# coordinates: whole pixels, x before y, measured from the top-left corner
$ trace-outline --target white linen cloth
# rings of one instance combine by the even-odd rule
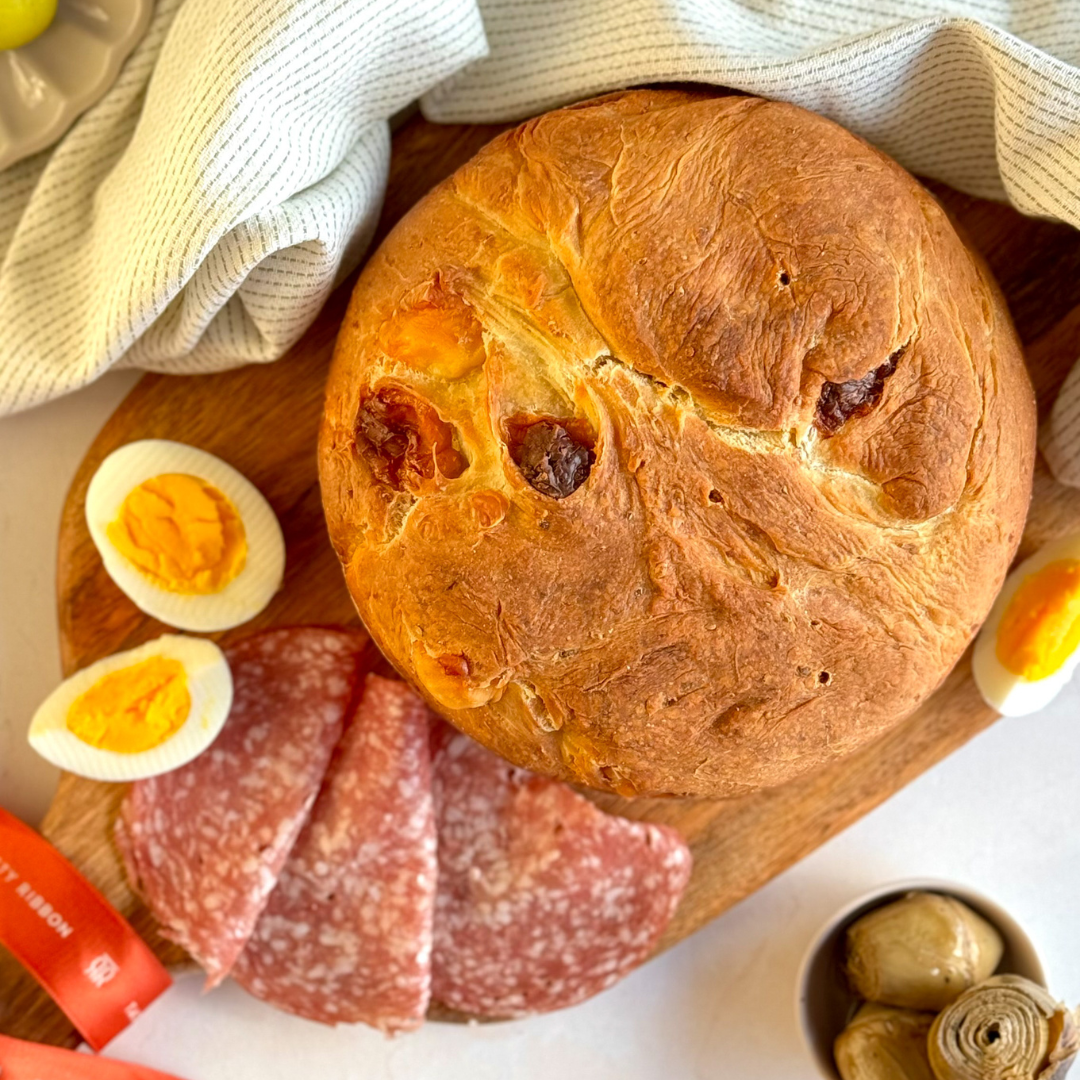
[[[792,101],[834,118],[918,172],[980,196],[1008,199],[1021,210],[1080,226],[1080,3],[1055,0],[454,0],[158,0],[152,25],[111,91],[79,120],[57,147],[0,174],[0,413],[18,411],[82,386],[113,365],[186,373],[275,359],[305,330],[338,278],[359,260],[379,211],[389,156],[388,117],[420,95],[424,114],[438,121],[509,121],[605,90],[652,81],[703,81]],[[1080,485],[1080,367],[1067,383],[1043,432],[1042,448],[1059,478]]]

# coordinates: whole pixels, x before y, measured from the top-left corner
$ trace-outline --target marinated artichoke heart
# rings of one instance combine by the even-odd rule
[[[1080,1046],[1080,1033],[1075,1015],[1053,999],[1043,988],[1019,976],[1001,974],[965,992],[934,1021],[928,1040],[929,1057],[936,1080],[1059,1080],[1067,1073]]]
[[[870,1003],[864,1003],[834,1043],[834,1058],[842,1080],[934,1080],[927,1054],[927,1042],[934,1015]]]
[[[998,931],[963,903],[953,898],[931,893],[913,892],[901,899],[865,914],[849,927],[846,936],[846,971],[853,990],[868,1001],[919,1010],[940,1011],[957,998],[963,991],[993,974],[1001,958],[1004,946]]]

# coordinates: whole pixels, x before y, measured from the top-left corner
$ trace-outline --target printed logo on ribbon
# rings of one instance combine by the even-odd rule
[[[0,940],[39,981],[60,1006],[91,1047],[99,1051],[172,983],[167,971],[132,928],[50,843],[8,813],[0,808]]]

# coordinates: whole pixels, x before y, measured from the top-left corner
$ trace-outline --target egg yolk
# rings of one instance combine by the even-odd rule
[[[185,669],[180,661],[164,657],[153,657],[105,675],[73,702],[67,714],[66,725],[78,738],[94,747],[121,753],[139,753],[160,745],[175,733],[187,719],[191,705]]]
[[[463,377],[483,365],[486,359],[481,324],[464,302],[445,299],[438,304],[429,303],[399,312],[381,328],[379,336],[380,345],[389,356],[443,379],[453,380]]]
[[[231,501],[214,486],[194,476],[183,474],[163,474],[147,480],[127,494],[116,520],[107,527],[107,536],[116,549],[157,586],[170,592],[197,595],[218,593],[242,571],[248,554],[244,525]]]
[[[1051,563],[1025,578],[1009,603],[998,629],[996,647],[997,659],[1012,673],[1030,681],[1043,679],[1059,670],[1080,645],[1080,559],[1063,559]]]

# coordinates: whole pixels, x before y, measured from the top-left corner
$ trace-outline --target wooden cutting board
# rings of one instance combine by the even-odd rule
[[[264,492],[282,521],[288,553],[285,587],[262,616],[222,640],[275,624],[357,621],[326,536],[316,477],[315,444],[325,372],[354,278],[339,287],[311,329],[281,362],[209,376],[145,376],[106,424],[76,474],[62,515],[57,586],[64,674],[162,633],[165,627],[141,614],[107,577],[84,524],[83,503],[88,482],[105,455],[126,442],[143,438],[171,438],[204,448],[235,465]],[[967,655],[922,709],[873,746],[783,788],[731,801],[641,800],[632,803],[606,796],[596,797],[608,810],[676,825],[692,844],[696,866],[687,894],[660,947],[668,948],[741,900],[990,725],[996,717],[978,697]],[[1028,356],[1043,415],[1067,371],[1080,352],[1080,234],[1063,226],[1025,219],[1005,206],[979,201],[936,184],[932,188],[995,271],[1007,296]],[[42,830],[134,924],[166,962],[182,962],[184,955],[157,936],[150,915],[128,889],[109,836],[123,788],[64,775]],[[422,193],[468,158],[502,128],[431,125],[416,117],[396,134],[388,193],[376,242]],[[68,1021],[7,953],[0,955],[0,1032],[70,1046],[77,1039]],[[1080,530],[1080,493],[1053,483],[1041,462],[1022,553],[1057,535]]]

